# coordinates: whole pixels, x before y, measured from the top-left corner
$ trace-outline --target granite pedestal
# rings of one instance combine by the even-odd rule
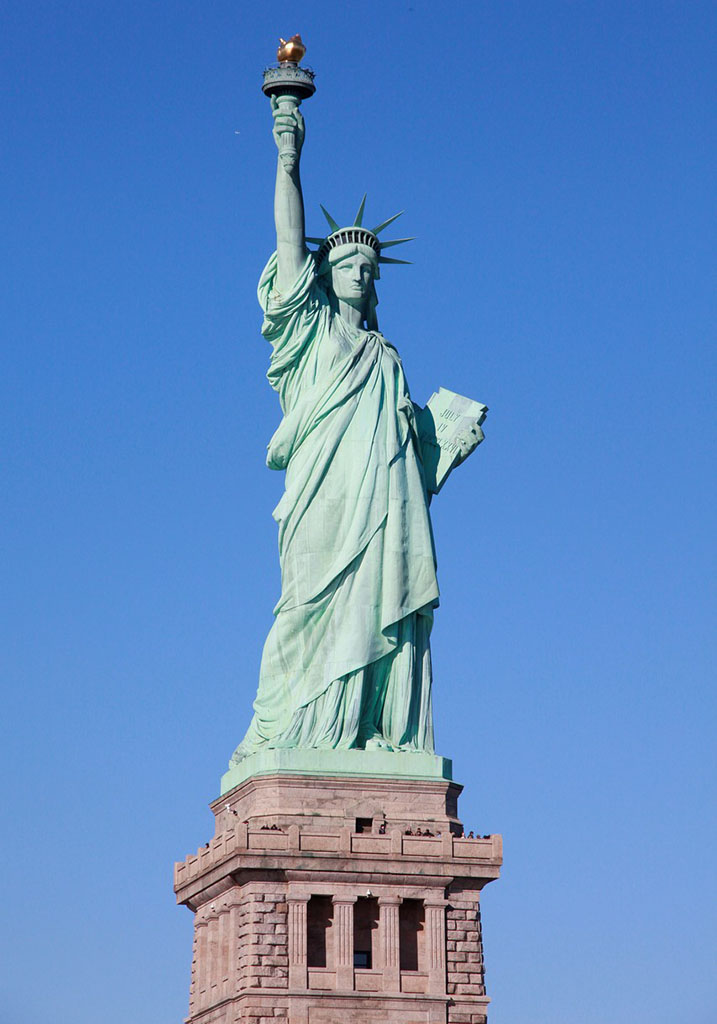
[[[483,886],[498,877],[502,858],[501,836],[464,839],[456,805],[462,787],[450,780],[444,759],[435,759],[434,771],[414,778],[397,770],[393,777],[352,774],[317,774],[266,765],[266,773],[245,778],[212,804],[217,826],[213,840],[175,867],[176,900],[195,912],[195,932],[188,1023],[193,1024],[266,1024],[281,1021],[291,1024],[485,1024],[488,1000],[484,985],[479,899]]]

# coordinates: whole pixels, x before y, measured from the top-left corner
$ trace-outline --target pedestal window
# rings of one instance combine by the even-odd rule
[[[331,942],[330,933],[333,923],[333,904],[330,896],[312,895],[307,906],[307,963],[309,968],[333,968],[333,952]]]
[[[425,936],[424,931],[425,915],[423,901],[416,899],[404,899],[399,907],[399,927],[400,971],[417,971],[425,968],[424,943]]]
[[[355,968],[372,969],[376,961],[377,932],[379,921],[379,914],[378,899],[371,897],[358,897],[354,909],[354,927],[353,964]]]

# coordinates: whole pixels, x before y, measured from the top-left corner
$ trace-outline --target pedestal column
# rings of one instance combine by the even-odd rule
[[[205,1004],[205,991],[208,968],[207,931],[208,925],[204,915],[198,915],[195,924],[195,960],[193,974],[193,984],[191,990],[191,1003],[190,1008],[194,1013]]]
[[[353,962],[354,946],[354,905],[357,897],[333,896],[332,900],[334,908],[336,986],[338,990],[347,990],[352,991],[354,987],[354,966]]]
[[[205,957],[208,970],[205,981],[206,997],[206,1004],[211,1005],[216,1001],[218,988],[219,958],[219,936],[220,916],[213,903],[207,917],[207,941]]]
[[[307,989],[308,985],[307,972],[307,912],[308,896],[294,896],[290,894],[287,898],[288,924],[289,989]]]
[[[424,900],[427,968],[427,990],[429,994],[442,994],[446,992],[446,958],[445,953],[446,945],[445,910],[447,900]]]
[[[386,896],[378,898],[379,910],[379,923],[381,967],[383,974],[383,992],[398,992],[400,988],[400,941],[399,908],[402,901],[400,897]]]

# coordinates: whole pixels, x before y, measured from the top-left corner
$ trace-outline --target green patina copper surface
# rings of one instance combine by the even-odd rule
[[[221,780],[221,796],[247,779],[261,775],[286,774],[300,775],[386,777],[400,779],[439,779],[452,780],[452,763],[450,759],[422,752],[402,753],[381,750],[287,749],[272,749],[263,747],[236,764],[232,764]]]
[[[274,135],[279,150],[275,199],[277,246],[259,282],[259,298],[264,314],[262,332],[272,347],[268,378],[279,397],[284,419],[268,445],[268,467],[285,471],[287,487],[273,515],[278,523],[282,590],[263,655],[253,719],[223,781],[223,792],[249,775],[275,770],[341,772],[409,777],[450,777],[450,763],[434,756],[429,637],[439,594],[429,508],[431,493],[422,451],[430,416],[412,402],[397,350],[378,330],[375,284],[383,258],[378,234],[362,227],[364,201],[351,227],[343,230],[330,218],[331,234],[320,246],[318,258],[307,250],[299,166],[305,128],[297,96],[294,102],[272,96]],[[482,438],[477,421],[455,438],[461,462]]]

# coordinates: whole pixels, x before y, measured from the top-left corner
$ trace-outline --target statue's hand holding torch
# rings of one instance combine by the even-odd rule
[[[283,168],[290,175],[298,165],[299,158],[303,144],[305,133],[304,119],[299,109],[300,100],[298,96],[286,93],[282,95],[270,95],[271,107],[274,120],[273,133]]]

